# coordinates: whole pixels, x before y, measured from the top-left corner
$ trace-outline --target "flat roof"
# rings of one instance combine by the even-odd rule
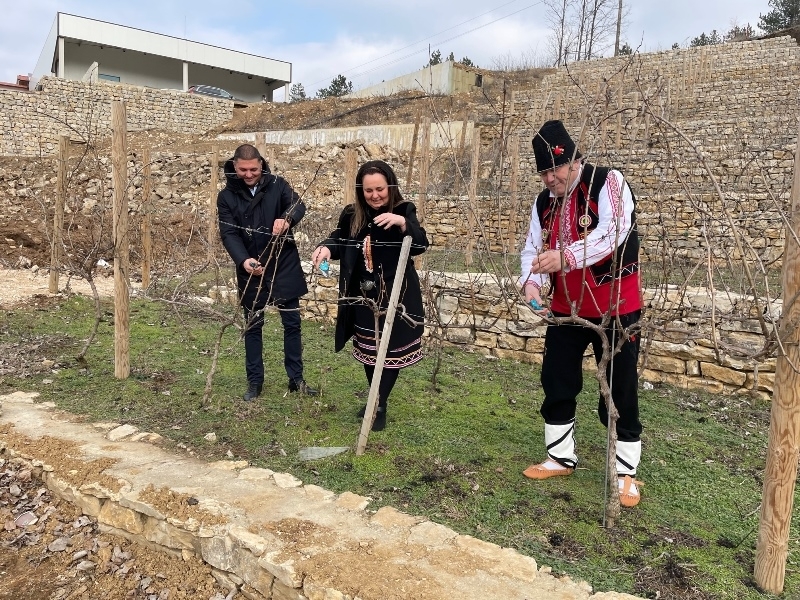
[[[269,79],[291,82],[291,63],[250,54],[125,26],[59,12],[57,16],[58,26],[58,36],[70,40],[135,51],[156,55],[186,62],[205,65]]]

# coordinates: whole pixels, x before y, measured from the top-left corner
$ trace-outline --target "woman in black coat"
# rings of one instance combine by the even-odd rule
[[[371,386],[378,349],[374,305],[385,315],[398,265],[403,237],[411,236],[411,257],[423,253],[429,244],[425,231],[418,221],[414,204],[404,200],[399,191],[397,177],[389,165],[382,161],[369,161],[359,169],[356,179],[356,201],[342,209],[336,229],[313,251],[312,260],[317,268],[323,260],[340,260],[339,297],[334,350],[340,351],[349,339],[353,340],[353,357],[364,365],[366,376]],[[411,258],[402,267],[405,273],[380,384],[378,409],[372,430],[381,430],[385,428],[387,400],[401,368],[411,365],[422,359],[421,341],[424,315],[420,281]],[[382,332],[385,318],[382,314],[378,322],[378,333]],[[413,323],[402,317],[404,313]]]

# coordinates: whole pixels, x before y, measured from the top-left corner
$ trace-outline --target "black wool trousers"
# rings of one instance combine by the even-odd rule
[[[575,418],[578,397],[583,385],[582,364],[585,350],[591,344],[597,363],[602,358],[602,342],[599,334],[592,329],[572,324],[550,324],[547,328],[541,379],[545,397],[540,411],[546,423],[555,425],[568,423]],[[616,429],[619,441],[638,442],[642,427],[639,417],[637,367],[640,345],[640,336],[637,332],[626,340],[619,352],[608,365],[606,375],[619,416]],[[618,342],[621,332],[614,318],[604,332],[610,344]],[[618,316],[623,329],[637,322],[641,316],[641,310]],[[600,394],[598,406],[598,415],[603,425],[608,426],[608,415],[605,401]],[[599,324],[602,319],[586,318],[590,322]],[[566,317],[570,316],[556,313],[555,317]]]

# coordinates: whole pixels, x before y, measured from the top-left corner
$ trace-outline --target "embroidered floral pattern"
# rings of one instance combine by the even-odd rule
[[[365,267],[368,273],[373,273],[373,261],[371,249],[371,236],[367,235],[364,239],[362,252],[363,252]]]
[[[565,151],[563,147],[556,145],[558,146],[553,147],[553,154],[557,156],[559,156],[563,155]]]

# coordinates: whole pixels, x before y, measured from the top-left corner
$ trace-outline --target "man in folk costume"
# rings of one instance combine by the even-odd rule
[[[613,352],[621,337],[641,317],[641,298],[638,260],[639,244],[635,218],[635,198],[623,175],[617,170],[594,166],[584,161],[561,121],[553,120],[545,123],[532,140],[537,170],[545,186],[533,206],[527,240],[521,256],[522,274],[520,280],[526,302],[542,307],[547,288],[553,293],[548,307],[554,317],[577,316],[599,325],[604,315],[612,316],[604,331]],[[572,474],[578,462],[574,434],[577,397],[582,387],[582,364],[584,351],[591,343],[597,362],[602,357],[602,341],[596,330],[571,323],[552,323],[547,326],[541,378],[545,398],[540,411],[545,421],[546,461],[527,468],[524,473],[528,478],[539,479]],[[639,483],[635,478],[641,454],[637,364],[640,344],[639,336],[629,331],[624,343],[609,365],[606,373],[619,416],[616,426],[617,435],[616,466],[619,477],[620,503],[628,508],[637,505],[640,499]],[[597,412],[602,423],[608,427],[607,407],[601,394]]]

